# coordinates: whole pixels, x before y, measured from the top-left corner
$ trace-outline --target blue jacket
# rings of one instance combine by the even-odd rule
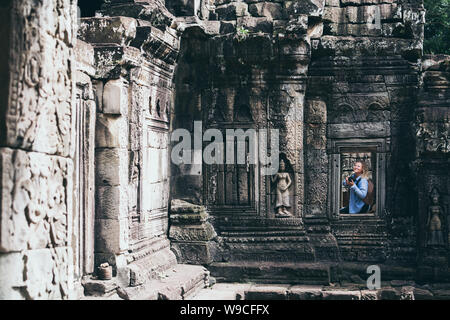
[[[350,188],[349,212],[350,213],[359,213],[365,204],[363,201],[367,194],[368,188],[368,183],[367,179],[361,177],[357,177],[355,184]],[[344,179],[343,184],[344,186],[348,186],[347,185]]]

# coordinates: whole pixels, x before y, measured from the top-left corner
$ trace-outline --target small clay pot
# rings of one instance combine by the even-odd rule
[[[112,266],[108,266],[110,265],[106,266],[102,266],[98,267],[98,279],[103,280],[111,280],[112,278]]]

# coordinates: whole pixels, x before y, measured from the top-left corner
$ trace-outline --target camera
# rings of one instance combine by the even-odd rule
[[[355,182],[356,180],[356,175],[353,173],[352,175],[348,177],[348,179],[349,183],[351,180],[351,182]]]

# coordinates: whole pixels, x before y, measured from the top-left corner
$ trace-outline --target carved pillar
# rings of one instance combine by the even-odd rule
[[[273,104],[269,111],[269,119],[270,127],[280,129],[280,153],[285,155],[287,160],[292,166],[295,176],[293,180],[294,190],[294,205],[292,211],[294,217],[302,217],[304,209],[304,149],[303,142],[304,120],[304,103],[308,65],[310,56],[310,47],[305,35],[307,24],[307,17],[300,16],[292,23],[297,29],[286,35],[279,34],[278,39],[279,49],[278,53],[279,63],[275,77],[273,91],[274,97]]]
[[[327,140],[326,136],[327,116],[326,103],[319,98],[309,98],[306,103],[306,109],[305,121],[306,147],[305,180],[307,186],[306,191],[306,214],[315,217],[326,217],[327,215],[328,172],[328,156],[326,150]]]
[[[1,2],[0,15],[2,27],[2,58],[0,62],[2,101],[0,107],[0,236],[0,299],[65,299],[73,297],[73,279],[71,238],[72,230],[73,157],[75,135],[73,109],[74,82],[73,57],[75,8],[73,0],[54,0],[42,1],[17,0]]]
[[[450,83],[448,79],[450,71],[449,65],[450,59],[444,56],[425,56],[423,63],[424,67],[423,80],[424,85],[419,95],[419,105],[415,112],[415,119],[413,127],[416,138],[416,158],[412,166],[415,168],[418,197],[418,211],[417,222],[420,272],[421,278],[439,280],[449,263],[448,257],[449,251],[449,231],[450,191],[448,182],[450,169],[449,161],[450,147],[449,131],[450,127],[450,110],[448,103],[450,96]]]
[[[90,45],[78,40],[75,47],[75,54],[77,69],[76,73],[75,110],[75,129],[77,133],[77,138],[75,142],[74,183],[74,204],[73,227],[73,241],[72,245],[74,252],[74,272],[76,279],[80,279],[81,276],[93,273],[94,269],[94,235],[95,213],[95,136],[96,106],[92,80],[95,74],[94,63],[94,50]]]

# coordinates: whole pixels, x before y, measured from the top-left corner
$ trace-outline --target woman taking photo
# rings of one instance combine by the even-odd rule
[[[354,173],[349,177],[345,178],[343,182],[343,186],[348,187],[350,192],[349,206],[340,209],[340,213],[348,213],[352,214],[363,213],[367,213],[370,209],[368,204],[363,201],[367,195],[368,189],[367,168],[364,162],[360,161],[356,161],[353,167]]]

